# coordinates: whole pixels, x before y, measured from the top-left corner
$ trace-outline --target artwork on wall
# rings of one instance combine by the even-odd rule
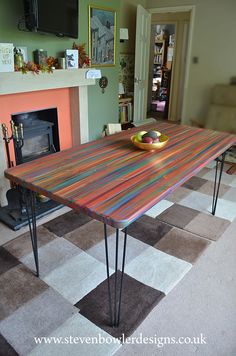
[[[120,82],[124,85],[125,91],[126,94],[133,93],[134,91],[134,73],[135,55],[133,54],[120,54],[119,59],[119,82]]]
[[[116,41],[116,12],[112,9],[90,6],[89,7],[89,56],[91,60],[91,66],[111,66],[115,65]]]

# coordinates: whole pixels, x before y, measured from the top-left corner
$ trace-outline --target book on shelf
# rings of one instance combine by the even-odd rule
[[[130,101],[128,104],[128,122],[131,122],[133,117],[132,108],[132,104]]]
[[[128,121],[128,114],[127,105],[123,105],[119,107],[119,117],[121,125],[123,123],[129,122]]]

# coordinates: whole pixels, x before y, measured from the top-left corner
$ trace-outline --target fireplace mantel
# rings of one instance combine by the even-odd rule
[[[21,72],[14,72],[0,73],[0,95],[20,93],[43,90],[55,89],[71,87],[75,87],[93,85],[95,84],[95,79],[86,79],[86,72],[90,69],[86,68],[87,69],[55,70],[54,69],[53,73],[44,73],[40,72],[38,75],[30,72],[26,74],[22,74]]]

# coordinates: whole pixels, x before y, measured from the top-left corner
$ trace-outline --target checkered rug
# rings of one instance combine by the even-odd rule
[[[104,225],[82,214],[77,214],[71,211],[43,225],[38,228],[40,271],[40,279],[31,272],[35,270],[29,234],[24,234],[0,248],[0,355],[85,355],[112,355],[123,345],[117,341],[98,344],[80,342],[73,344],[66,342],[66,337],[113,337],[118,338],[123,334],[128,337],[155,307],[178,283],[190,270],[207,247],[218,240],[236,217],[236,176],[223,173],[219,199],[215,217],[210,214],[211,207],[214,176],[214,169],[210,167],[202,169],[197,176],[192,178],[185,184],[155,206],[128,228],[127,252],[124,282],[121,322],[118,328],[109,327],[108,305],[103,230]],[[114,279],[114,264],[115,238],[114,229],[108,227],[109,239],[111,285]],[[60,344],[36,344],[34,338],[43,336],[61,337],[64,341]],[[120,247],[123,247],[123,234],[121,234]]]

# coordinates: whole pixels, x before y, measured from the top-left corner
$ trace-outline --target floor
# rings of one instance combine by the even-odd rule
[[[0,222],[0,246],[4,245],[6,243],[28,231],[28,226],[26,226],[17,231],[14,231],[8,228],[7,226]],[[71,209],[67,207],[63,207],[56,211],[41,219],[37,221],[37,226],[41,225],[55,218],[56,217],[61,215],[71,210]]]
[[[147,116],[153,118],[155,118],[157,120],[166,120],[164,117],[164,113],[159,111],[152,111],[148,112]]]
[[[140,355],[151,355],[184,356],[194,355],[209,356],[232,356],[236,355],[236,264],[235,256],[236,244],[236,218],[229,228],[217,243],[211,245],[200,258],[195,266],[169,294],[168,294],[135,332],[132,336],[140,336],[140,332],[144,336],[154,336],[155,334],[159,337],[199,337],[202,333],[206,340],[206,344],[198,345],[188,344],[169,344],[158,347],[157,345],[149,344],[138,344],[124,345],[116,354],[116,356],[127,355],[131,356]]]
[[[153,111],[164,112],[166,101],[153,100],[151,104],[153,109]]]
[[[236,329],[236,268],[235,256],[234,252],[236,248],[236,222],[235,213],[232,216],[232,223],[221,238],[216,243],[212,243],[206,250],[195,265],[185,277],[181,281],[158,305],[134,333],[131,337],[137,337],[137,342],[134,344],[126,344],[116,352],[116,356],[123,355],[175,355],[188,356],[194,354],[211,356],[224,356],[222,355],[232,356],[236,354],[236,343],[235,339]],[[1,245],[11,240],[28,230],[26,228],[22,229],[18,232],[13,232],[0,223],[0,243]],[[187,337],[186,341],[189,342],[190,338],[202,336],[202,344],[182,344],[178,343],[167,344],[174,337]],[[45,218],[40,221],[40,225],[70,210],[67,208],[63,208],[58,211]],[[150,343],[141,343],[138,338],[143,337],[155,337],[158,344]],[[235,188],[232,188],[231,192],[235,192]],[[101,356],[110,354],[105,352]],[[196,205],[202,203],[196,201]],[[184,203],[188,204],[188,200]]]

